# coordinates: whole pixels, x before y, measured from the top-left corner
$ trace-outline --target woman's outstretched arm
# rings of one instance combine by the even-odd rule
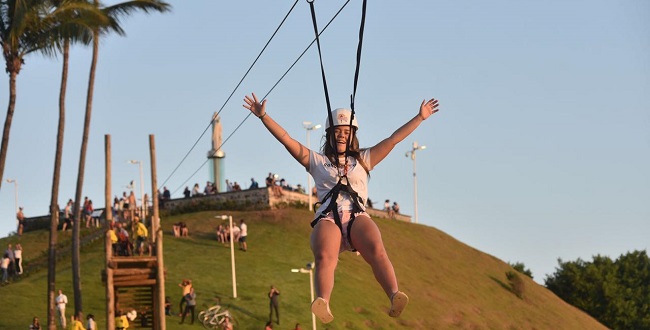
[[[307,169],[309,165],[309,151],[306,147],[290,136],[284,128],[283,128],[268,115],[266,111],[266,100],[264,100],[260,103],[254,92],[250,96],[246,95],[244,100],[245,104],[242,106],[251,111],[254,115],[258,117],[269,131],[289,152],[297,161]]]
[[[424,100],[422,102],[418,114],[399,128],[390,136],[369,149],[370,154],[371,166],[373,168],[385,158],[395,146],[398,143],[405,139],[409,135],[425,120],[438,111],[438,100],[432,98],[428,101]]]

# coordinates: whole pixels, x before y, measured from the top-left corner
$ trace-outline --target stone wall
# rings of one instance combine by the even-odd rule
[[[277,195],[273,193],[271,188],[264,188],[252,189],[233,192],[220,193],[215,195],[200,196],[189,198],[172,199],[164,202],[163,208],[172,213],[188,208],[220,204],[235,205],[248,209],[272,209],[283,208],[289,205],[303,205],[307,208],[309,201],[309,195],[293,191],[282,190],[282,195]],[[366,210],[371,216],[387,218],[387,211],[369,208]],[[396,214],[394,219],[402,221],[411,222],[411,217],[403,214]],[[312,200],[312,204],[317,201],[315,197]]]
[[[194,210],[239,209],[243,210],[250,209],[271,209],[284,208],[291,205],[307,207],[309,202],[309,196],[298,192],[282,190],[282,196],[277,196],[273,193],[271,188],[263,187],[265,188],[251,189],[233,192],[219,193],[219,194],[186,198],[173,199],[165,201],[160,206],[161,210],[164,210],[172,214],[181,213],[185,210]],[[24,231],[28,231],[44,229],[49,229],[49,223],[50,217],[47,215],[35,217],[26,218],[26,223]],[[388,218],[387,212],[383,210],[368,208],[367,211],[372,217],[377,217]],[[394,219],[402,221],[411,222],[411,217],[403,214],[396,214]],[[59,223],[59,229],[63,222],[61,213]],[[315,197],[312,200],[312,204],[317,201]]]

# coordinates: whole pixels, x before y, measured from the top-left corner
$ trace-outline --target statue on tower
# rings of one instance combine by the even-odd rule
[[[210,161],[209,172],[210,179],[215,185],[218,192],[224,192],[225,185],[222,181],[224,180],[224,169],[225,165],[224,162],[225,154],[221,148],[222,143],[222,127],[219,115],[215,112],[212,118],[212,147],[207,156]]]

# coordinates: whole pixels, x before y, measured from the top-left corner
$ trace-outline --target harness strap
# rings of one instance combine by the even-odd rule
[[[349,194],[353,202],[353,208],[351,213],[351,217],[347,225],[347,236],[346,238],[353,250],[356,251],[352,245],[351,238],[351,228],[355,218],[355,214],[364,210],[361,206],[362,202],[362,198],[358,194],[347,182],[344,184],[341,178],[337,184],[326,194],[320,204],[324,204],[329,199],[329,203],[326,209],[314,220],[310,223],[312,228],[323,218],[329,213],[332,213],[335,223],[339,228],[343,235],[343,225],[338,210],[338,205],[337,200],[340,192],[345,192]]]
[[[331,107],[326,79],[323,62],[320,41],[315,11],[314,2],[313,0],[310,1],[308,0],[309,6],[310,4],[310,9],[315,36],[318,52],[320,63],[321,72],[324,90],[327,108],[328,115],[329,127],[333,127],[334,123],[333,118],[331,112]],[[338,157],[335,161],[338,168],[339,162]]]

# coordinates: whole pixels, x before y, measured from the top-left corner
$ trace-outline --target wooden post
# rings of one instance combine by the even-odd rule
[[[154,296],[156,303],[154,306],[154,325],[156,329],[162,330],[166,330],[166,322],[164,309],[165,303],[165,280],[164,273],[163,250],[163,232],[161,228],[159,214],[157,178],[155,144],[155,138],[153,134],[149,134],[150,151],[152,195],[153,201],[152,232],[152,239],[155,243],[157,264],[157,275],[156,288]]]
[[[104,226],[105,230],[105,246],[106,296],[106,329],[115,329],[115,313],[114,309],[115,303],[113,276],[113,269],[109,265],[113,256],[112,253],[112,243],[110,239],[110,233],[107,231],[111,230],[110,225],[113,222],[111,204],[112,206],[111,177],[111,144],[110,135],[105,135],[105,217],[106,221]]]

